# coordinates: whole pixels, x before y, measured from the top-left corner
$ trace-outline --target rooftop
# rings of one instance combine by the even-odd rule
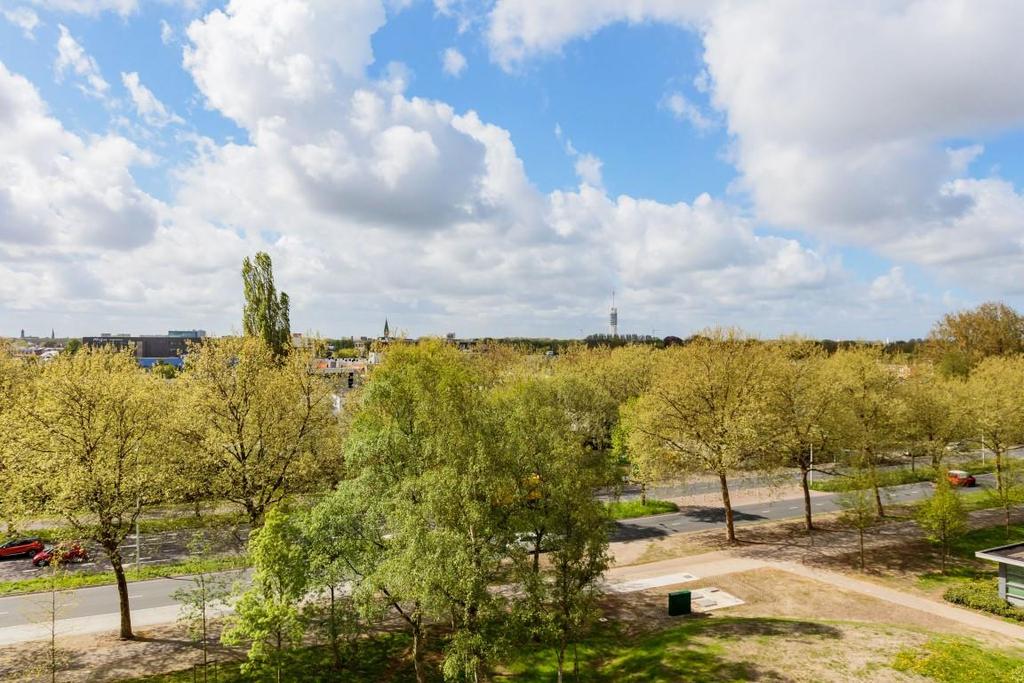
[[[975,552],[976,557],[1001,563],[1024,567],[1024,542],[1017,543],[993,548]]]

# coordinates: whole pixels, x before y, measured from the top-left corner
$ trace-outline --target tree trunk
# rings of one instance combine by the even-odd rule
[[[946,573],[947,565],[947,543],[945,539],[943,539],[941,550],[941,570],[944,575]]]
[[[719,474],[723,505],[725,511],[727,534],[727,540],[731,544],[736,542],[733,511],[731,505],[728,486],[727,479],[725,474]]]
[[[113,551],[107,550],[115,576],[119,600],[120,618],[120,639],[125,640],[131,640],[135,638],[132,629],[128,591],[126,578],[119,550],[115,547]]]
[[[812,518],[812,510],[811,499],[809,491],[809,468],[802,462],[800,463],[801,473],[801,485],[804,499],[805,527],[809,534],[814,528]]]
[[[341,655],[340,653],[336,614],[336,603],[335,588],[333,584],[329,587],[330,595],[330,604],[329,627],[331,642],[331,647],[335,668],[339,671],[342,667]]]
[[[864,537],[864,530],[862,526],[859,530],[860,563],[860,569],[862,573],[865,571],[865,560]]]
[[[413,660],[415,675],[417,683],[425,683],[426,679],[421,660],[423,654],[420,652],[421,638],[421,630],[419,624],[413,624]]]
[[[539,574],[539,557],[541,553],[542,535],[536,535],[534,539],[534,546],[532,550],[533,561],[532,562],[532,570],[534,575]]]
[[[647,502],[646,481],[641,482],[640,495],[641,506],[646,506]]]
[[[559,642],[559,646],[557,652],[557,683],[563,683],[563,673],[565,649],[565,645],[564,640]]]

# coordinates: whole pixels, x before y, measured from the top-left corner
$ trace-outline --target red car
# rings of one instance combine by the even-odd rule
[[[976,478],[964,470],[950,470],[947,475],[947,478],[950,484],[955,487],[972,487],[976,485]]]
[[[45,548],[44,543],[38,538],[23,538],[9,541],[0,546],[0,558],[20,556],[34,556]]]
[[[73,544],[63,545],[47,548],[35,554],[32,560],[32,564],[37,567],[44,567],[49,565],[56,557],[57,564],[76,563],[85,562],[88,558],[86,551],[81,545],[75,543]]]

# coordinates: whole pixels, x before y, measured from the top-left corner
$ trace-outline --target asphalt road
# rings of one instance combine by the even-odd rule
[[[700,531],[718,527],[726,522],[724,508],[714,507],[688,506],[678,512],[620,521],[612,537],[612,541],[625,541],[665,536],[675,533]],[[803,516],[804,503],[802,498],[791,499],[734,506],[734,524],[741,525],[770,520],[778,520]],[[931,493],[933,486],[929,481],[883,488],[883,502],[898,503],[912,502],[927,497]],[[811,497],[812,514],[839,511],[838,494],[816,494]],[[978,488],[957,490],[963,491],[983,489],[995,484],[994,474],[977,475]]]

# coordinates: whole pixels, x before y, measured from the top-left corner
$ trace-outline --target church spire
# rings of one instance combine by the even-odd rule
[[[383,335],[385,339],[389,339],[390,337],[389,323],[387,318],[386,317],[384,328]]]

